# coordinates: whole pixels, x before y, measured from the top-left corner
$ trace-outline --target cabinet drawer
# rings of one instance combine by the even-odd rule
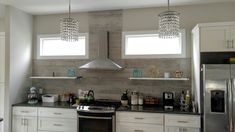
[[[66,118],[77,119],[77,113],[76,109],[71,109],[55,108],[38,108],[38,116],[41,117],[45,117],[60,118]]]
[[[37,116],[37,108],[35,107],[20,107],[17,106],[13,107],[13,115],[24,116]]]
[[[117,132],[163,132],[163,126],[161,125],[147,124],[131,123],[118,123],[117,126]]]
[[[186,127],[196,128],[200,128],[200,116],[186,115],[165,115],[165,125],[167,126],[171,126]]]
[[[73,119],[61,119],[45,118],[39,118],[38,121],[38,129],[41,131],[55,131],[72,132],[77,132],[77,120]]]
[[[118,122],[126,122],[141,123],[157,124],[163,124],[163,114],[150,113],[134,112],[117,112],[116,114],[117,118],[116,116]]]

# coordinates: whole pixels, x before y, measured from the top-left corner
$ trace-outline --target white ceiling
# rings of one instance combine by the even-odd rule
[[[93,11],[104,10],[125,9],[136,8],[151,7],[155,7],[166,6],[167,2],[167,0],[71,0],[72,2],[72,11],[74,12]],[[0,0],[0,3],[9,4],[27,12],[31,14],[49,14],[60,13],[64,13],[68,11],[68,0]],[[207,3],[228,2],[235,2],[235,0],[170,0],[171,5],[176,5],[174,6],[183,5],[203,4]]]

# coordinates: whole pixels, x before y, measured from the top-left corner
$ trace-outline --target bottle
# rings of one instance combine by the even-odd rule
[[[127,89],[124,93],[123,91],[123,94],[121,98],[121,102],[122,106],[127,106],[128,104],[128,91]]]
[[[143,95],[141,94],[139,94],[138,101],[138,105],[143,105]]]
[[[180,104],[183,104],[185,100],[185,94],[183,90],[182,90],[180,98]]]
[[[138,92],[137,91],[133,91],[131,95],[131,105],[138,105]]]
[[[185,102],[188,107],[189,107],[191,98],[190,95],[190,93],[188,89],[185,97]]]

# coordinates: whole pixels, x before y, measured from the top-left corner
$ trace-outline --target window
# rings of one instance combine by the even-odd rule
[[[158,33],[154,31],[148,31],[128,32],[123,32],[122,39],[122,58],[126,59],[137,58],[181,58],[185,57],[185,52],[186,48],[185,43],[185,30],[181,30],[180,36],[179,38],[167,39],[161,39],[158,37]]]
[[[61,41],[59,35],[39,35],[38,37],[37,56],[38,59],[88,59],[88,33],[81,33],[79,37],[79,41],[75,42],[71,42]]]

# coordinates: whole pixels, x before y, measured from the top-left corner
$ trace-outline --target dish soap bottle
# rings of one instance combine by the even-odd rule
[[[188,89],[185,97],[185,102],[188,109],[190,105],[191,98],[189,90]]]

